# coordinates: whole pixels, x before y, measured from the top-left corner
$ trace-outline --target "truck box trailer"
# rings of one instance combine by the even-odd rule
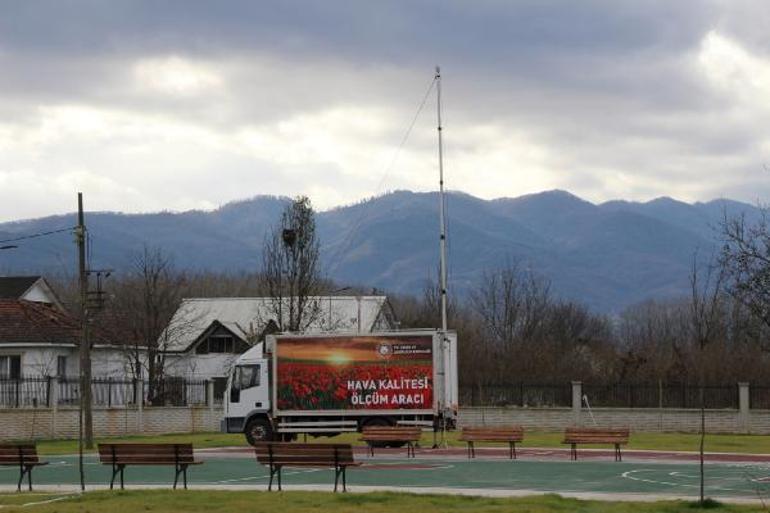
[[[230,375],[224,401],[225,416],[221,428],[226,432],[243,432],[250,443],[279,439],[289,440],[301,433],[320,436],[361,430],[366,425],[411,425],[440,430],[453,428],[457,412],[457,338],[455,333],[432,330],[412,330],[391,332],[339,334],[333,333],[271,335],[238,358]]]

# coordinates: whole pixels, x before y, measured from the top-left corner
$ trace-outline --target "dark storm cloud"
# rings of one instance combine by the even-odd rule
[[[754,194],[767,187],[753,176],[770,140],[770,117],[766,111],[755,112],[740,97],[756,94],[722,87],[706,75],[700,57],[709,34],[714,32],[758,59],[770,58],[770,7],[747,1],[463,1],[279,1],[32,1],[4,2],[0,26],[0,148],[13,154],[15,142],[2,146],[3,122],[17,130],[50,125],[51,108],[72,105],[194,127],[206,132],[189,139],[193,149],[202,141],[222,137],[210,150],[209,159],[245,130],[255,130],[274,147],[291,143],[293,134],[271,139],[269,134],[306,121],[320,133],[340,109],[350,116],[383,114],[378,151],[398,141],[438,62],[444,71],[448,154],[485,158],[488,153],[517,147],[510,158],[499,157],[493,164],[510,163],[499,174],[521,173],[521,190],[490,182],[489,189],[469,191],[481,195],[515,195],[541,185],[568,188],[597,200],[618,196],[637,198],[660,194],[703,200],[723,193]],[[239,149],[219,159],[233,182],[272,184],[278,194],[305,184],[336,189],[351,200],[374,193],[370,168],[343,186],[352,165],[332,161],[326,154],[306,163],[294,161],[291,150],[279,157]],[[166,89],[149,87],[155,67],[177,58],[203,73],[203,86],[193,94],[170,94]],[[206,166],[216,164],[198,156],[189,166],[180,150],[178,163],[171,153],[165,157],[176,174],[200,165],[199,174],[182,185],[187,198],[207,198]],[[103,144],[105,151],[120,151],[121,157],[140,154],[160,139],[178,142],[178,136],[164,133],[141,144],[135,131]],[[11,160],[6,170],[0,154],[0,171],[46,167],[45,156]],[[410,142],[412,151],[432,156],[434,140],[418,130]],[[532,153],[536,168],[529,169],[513,157]],[[489,129],[499,143],[472,133]],[[361,144],[361,140],[338,141],[343,149]],[[422,186],[415,182],[387,184],[392,187]],[[696,178],[698,173],[716,177],[708,183]],[[469,160],[469,167],[493,165]],[[74,170],[78,155],[68,155]],[[474,175],[466,170],[457,179]]]

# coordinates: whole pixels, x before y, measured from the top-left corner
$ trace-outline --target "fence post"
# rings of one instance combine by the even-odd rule
[[[19,404],[20,384],[20,379],[22,378],[17,378],[15,382],[15,398],[14,403],[16,408],[19,408]]]
[[[664,402],[663,397],[663,384],[662,379],[658,379],[658,397],[659,419],[659,430],[663,431],[663,414],[664,416],[663,407]]]
[[[739,429],[746,434],[750,432],[750,386],[748,382],[738,382],[739,404]]]
[[[573,421],[573,425],[579,425],[581,417],[582,393],[582,382],[578,381],[572,381],[572,399]]]
[[[210,379],[206,381],[206,400],[210,410],[213,412],[214,406],[214,380]]]
[[[108,394],[108,408],[111,408],[112,398],[112,377],[108,377],[108,384],[107,388]]]
[[[143,416],[144,402],[145,393],[144,392],[144,379],[140,377],[137,381],[138,387],[138,397],[136,402],[137,406],[137,434],[142,434],[144,430]]]
[[[57,438],[57,417],[59,397],[59,377],[52,379],[49,375],[48,380],[48,405],[51,410],[51,438]]]

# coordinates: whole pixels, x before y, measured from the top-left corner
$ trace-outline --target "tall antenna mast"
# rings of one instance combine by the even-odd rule
[[[436,66],[436,72],[435,77],[437,92],[437,117],[439,173],[439,194],[440,246],[440,280],[442,336],[446,338],[447,326],[447,281],[446,258],[446,230],[443,169],[443,149],[442,130],[441,107],[441,76],[439,66]]]

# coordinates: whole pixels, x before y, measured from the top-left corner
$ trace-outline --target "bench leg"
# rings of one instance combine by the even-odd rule
[[[124,471],[125,465],[121,465],[120,468],[120,476],[121,490],[124,490]]]
[[[335,468],[335,477],[334,492],[336,493],[338,490],[338,486],[340,475],[342,478],[342,491],[347,493],[346,484],[346,466],[339,466]]]
[[[618,462],[622,461],[622,458],[619,444],[616,444],[615,447],[615,461],[619,461]]]
[[[17,491],[20,492],[21,490],[21,485],[23,482],[24,476],[27,470],[27,468],[22,465],[20,465],[20,475],[19,480],[17,484]]]
[[[184,489],[187,490],[187,473],[186,475],[187,468],[187,464],[177,464],[175,470],[175,479],[173,489],[177,488],[178,479],[180,474],[182,474],[183,478]]]
[[[574,444],[571,444],[571,460],[576,461],[577,461],[577,455],[576,444],[572,443]]]
[[[30,466],[27,470],[28,486],[29,491],[32,491],[32,481],[31,474],[32,476],[32,471],[34,467]]]
[[[407,455],[408,459],[410,457],[414,458],[415,456],[415,450],[414,443],[408,441],[407,446]]]
[[[510,449],[509,453],[510,459],[516,459],[516,455],[515,442],[511,442],[509,443]]]
[[[124,489],[123,478],[123,471],[124,465],[117,465],[113,464],[112,470],[113,470],[112,476],[110,484],[110,489],[113,490],[115,480],[119,472],[120,474],[121,489]]]
[[[277,474],[278,490],[281,491],[281,466],[270,466],[270,478],[269,482],[268,491],[272,491],[272,487],[274,478]]]

